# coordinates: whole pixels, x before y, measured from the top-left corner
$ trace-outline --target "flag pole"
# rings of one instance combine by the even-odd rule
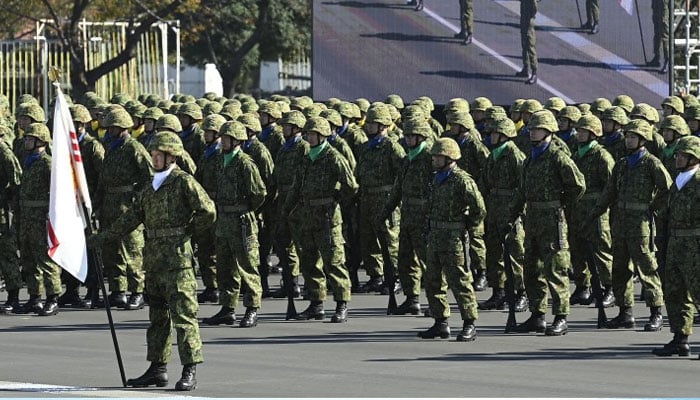
[[[635,0],[635,5],[638,22],[639,29],[641,41],[643,55],[645,65],[647,62],[647,57],[645,47],[643,31],[642,26],[641,19],[639,11],[638,0]]]

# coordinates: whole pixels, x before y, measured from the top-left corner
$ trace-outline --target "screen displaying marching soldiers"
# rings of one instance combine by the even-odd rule
[[[324,0],[314,0],[313,51],[314,97],[379,98],[382,94],[393,91],[410,98],[428,94],[440,104],[456,96],[487,96],[497,104],[507,104],[517,97],[544,98],[558,96],[572,103],[589,102],[598,97],[613,97],[623,92],[645,103],[656,104],[668,95],[669,69],[668,61],[669,19],[668,2],[662,0]]]

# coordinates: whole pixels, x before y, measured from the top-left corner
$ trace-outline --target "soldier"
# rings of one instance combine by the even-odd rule
[[[477,97],[472,102],[468,111],[471,115],[476,129],[481,132],[484,128],[484,124],[483,122],[485,111],[489,108],[493,106],[492,102],[488,98],[482,97]]]
[[[22,103],[18,106],[16,116],[17,121],[16,126],[18,130],[18,134],[15,139],[12,147],[14,153],[18,160],[24,160],[28,154],[25,150],[23,140],[23,132],[27,130],[32,123],[46,123],[46,117],[43,109],[35,102],[29,103]]]
[[[526,205],[524,277],[526,289],[532,314],[529,319],[516,327],[515,332],[544,332],[548,336],[557,336],[566,334],[568,329],[566,318],[569,313],[569,278],[567,272],[570,262],[569,247],[567,241],[568,229],[564,211],[580,198],[586,188],[583,176],[574,163],[559,147],[552,145],[552,136],[559,128],[552,113],[547,110],[542,110],[532,115],[528,123],[529,132],[532,143],[532,149],[525,162],[522,184],[520,191],[516,193],[516,198],[509,223],[514,224]],[[547,308],[547,296],[548,290],[552,296],[552,312],[556,316],[551,326],[547,327],[544,318]],[[501,237],[510,234],[508,229]]]
[[[526,99],[519,98],[514,101],[509,109],[509,118],[515,123],[516,132],[520,131],[524,125],[521,114],[521,106],[525,103]]]
[[[685,109],[683,100],[677,96],[667,96],[662,103],[663,116],[666,117],[669,115],[678,115],[683,116]]]
[[[198,159],[204,152],[206,146],[204,138],[204,131],[199,127],[199,123],[203,118],[200,106],[195,103],[185,103],[177,110],[177,116],[182,128],[180,134],[185,150],[192,159]]]
[[[700,137],[700,106],[692,106],[687,108],[685,118],[687,122],[689,128],[692,135]]]
[[[268,149],[274,160],[278,153],[285,143],[285,138],[282,131],[282,127],[277,123],[283,116],[281,111],[276,103],[266,103],[259,109],[260,122],[262,130],[258,136],[258,138]]]
[[[531,148],[528,125],[529,120],[534,113],[543,109],[542,103],[535,99],[526,99],[520,107],[519,110],[523,126],[518,132],[518,136],[515,137],[513,141],[522,152],[525,153],[529,152]]]
[[[581,117],[581,112],[576,106],[565,106],[559,113],[557,117],[558,129],[557,136],[567,145],[571,153],[575,153],[577,145],[576,130],[575,128],[576,124]]]
[[[4,281],[7,292],[7,300],[0,309],[0,313],[20,312],[19,291],[22,285],[19,262],[17,255],[17,245],[15,231],[10,214],[15,206],[19,192],[22,173],[21,165],[5,141],[5,139],[11,131],[10,127],[0,126],[0,186],[2,190],[0,196],[0,233],[0,273]]]
[[[345,140],[350,147],[356,160],[359,154],[360,149],[367,140],[367,138],[364,132],[357,124],[361,116],[359,107],[353,103],[345,102],[341,102],[336,108],[342,119],[343,124],[336,130],[337,135]]]
[[[460,12],[460,24],[461,28],[460,32],[454,35],[455,38],[462,39],[464,45],[469,45],[472,41],[473,31],[473,27],[474,21],[473,0],[459,0]]]
[[[668,71],[669,53],[669,2],[662,0],[652,0],[652,18],[654,30],[653,45],[654,57],[646,63],[651,67],[661,67],[659,72],[664,74]],[[663,55],[663,60],[660,59]]]
[[[645,149],[645,144],[652,140],[652,127],[644,120],[634,120],[625,126],[625,145],[629,155],[617,161],[613,170],[612,175],[596,205],[591,211],[591,218],[587,224],[591,226],[595,223],[594,219],[602,215],[608,208],[612,209],[611,215],[613,255],[612,278],[613,289],[617,304],[620,309],[619,315],[608,322],[607,327],[611,329],[635,327],[635,322],[632,312],[632,306],[634,302],[633,289],[633,270],[630,265],[635,266],[643,287],[645,302],[652,312],[644,331],[657,331],[661,329],[663,321],[661,310],[663,303],[660,278],[657,272],[657,264],[652,252],[655,250],[654,241],[653,213],[663,208],[672,181],[660,161]]]
[[[518,77],[527,77],[526,84],[535,84],[537,81],[537,75],[538,63],[536,51],[535,17],[537,13],[537,0],[520,0],[520,27],[523,67],[516,75]]]
[[[221,141],[219,135],[220,128],[226,122],[223,116],[216,114],[211,114],[205,118],[202,124],[206,146],[204,152],[200,157],[197,166],[195,177],[211,199],[216,202],[218,185],[218,172],[220,161],[219,156],[221,152]],[[192,241],[197,245],[197,258],[200,271],[205,290],[197,295],[197,303],[219,303],[219,297],[218,287],[217,283],[215,238],[214,225],[199,234],[193,236]]]
[[[700,176],[698,172],[700,163],[700,138],[688,136],[681,139],[675,147],[675,166],[678,172],[670,192],[668,204],[668,237],[667,266],[664,283],[664,296],[669,319],[670,329],[675,335],[670,342],[662,347],[653,349],[653,354],[660,356],[670,356],[676,354],[683,356],[691,355],[687,337],[692,334],[694,301],[700,300],[700,289],[698,278],[699,268],[697,254],[698,237],[700,236]]]
[[[496,119],[492,124],[491,141],[491,151],[483,172],[483,191],[488,211],[486,218],[486,245],[487,277],[493,292],[491,297],[479,305],[479,309],[489,310],[494,309],[503,309],[506,299],[505,290],[506,278],[504,260],[503,239],[498,232],[507,232],[510,214],[516,191],[519,190],[525,156],[518,148],[512,139],[517,136],[514,123],[508,118]],[[505,240],[508,247],[511,267],[515,278],[514,287],[516,291],[516,311],[521,312],[527,310],[528,305],[523,280],[524,242],[525,237],[520,219],[518,220],[512,233],[506,236]]]
[[[610,154],[615,162],[624,157],[627,153],[625,146],[623,131],[623,127],[629,123],[629,120],[623,109],[619,107],[610,107],[603,112],[602,117],[600,117],[602,123],[603,135],[599,140],[599,141]]]
[[[471,114],[464,112],[456,112],[451,115],[447,122],[450,124],[450,131],[446,136],[451,138],[457,142],[462,156],[456,162],[459,167],[475,179],[480,179],[489,155],[489,150],[480,139],[479,132],[475,129]],[[484,224],[477,224],[469,232],[469,258],[471,262],[470,268],[474,276],[474,290],[479,291],[484,291],[487,285],[486,262],[486,247],[484,241]]]
[[[449,338],[450,330],[447,321],[451,313],[446,294],[447,288],[451,289],[459,308],[463,323],[463,327],[455,340],[467,342],[476,340],[476,329],[474,323],[478,316],[476,297],[472,284],[472,276],[468,266],[467,243],[469,239],[468,230],[482,224],[486,214],[484,202],[476,185],[469,175],[458,167],[456,161],[461,158],[459,146],[455,141],[449,138],[439,138],[429,153],[433,156],[431,161],[435,174],[430,184],[428,203],[428,247],[425,281],[426,296],[435,322],[431,328],[417,334],[422,339]]]
[[[612,271],[611,236],[609,218],[609,214],[607,210],[599,217],[594,225],[583,229],[589,213],[602,193],[610,177],[615,163],[611,155],[595,140],[602,136],[602,124],[598,118],[589,114],[580,118],[576,125],[578,148],[572,157],[577,166],[585,178],[586,186],[586,192],[579,201],[574,204],[568,214],[570,225],[571,259],[573,267],[576,289],[570,299],[570,305],[578,304],[589,305],[594,299],[591,295],[591,269],[597,268],[604,292],[603,303],[604,307],[610,307],[614,305],[615,298],[612,289]],[[591,255],[596,265],[589,263]],[[587,254],[592,251],[592,255]]]
[[[635,105],[630,113],[630,119],[645,119],[652,127],[652,134],[653,140],[646,145],[646,149],[657,158],[662,159],[665,146],[664,138],[657,131],[656,126],[660,120],[658,111],[651,105],[644,103],[639,103]],[[683,113],[672,112],[676,115],[682,116]]]
[[[581,29],[588,30],[590,34],[597,34],[599,31],[600,9],[599,0],[586,0],[586,23],[582,25]]]
[[[683,118],[677,115],[669,115],[661,122],[660,129],[666,146],[663,151],[663,155],[661,161],[672,179],[674,180],[679,171],[675,167],[675,149],[682,137],[690,135],[690,131],[687,124]]]
[[[357,180],[360,186],[359,205],[360,212],[359,225],[362,257],[366,271],[370,279],[359,289],[363,292],[387,292],[395,289],[396,282],[384,282],[384,266],[389,260],[382,261],[378,235],[386,235],[388,250],[393,265],[396,266],[398,251],[398,236],[400,212],[396,210],[390,217],[388,222],[378,223],[380,214],[383,210],[401,166],[405,153],[402,147],[396,142],[388,138],[387,132],[392,123],[388,110],[381,104],[377,104],[368,110],[364,128],[369,140],[363,147],[359,155],[356,173]]]
[[[250,328],[256,326],[258,321],[257,312],[261,305],[262,290],[257,265],[259,261],[259,246],[257,238],[257,225],[255,213],[265,200],[266,189],[259,172],[252,159],[240,149],[247,139],[246,128],[239,121],[227,121],[220,130],[222,152],[218,172],[216,241],[217,263],[217,278],[220,294],[221,310],[203,322],[210,325],[232,324],[236,321],[234,311],[239,299],[241,280],[247,285],[248,289],[243,300],[246,310],[244,318],[240,322],[240,327]]]
[[[634,100],[630,96],[622,94],[615,97],[612,103],[612,106],[618,106],[622,108],[628,115],[631,113],[635,106]]]
[[[325,314],[323,308],[323,302],[326,297],[327,288],[333,291],[336,308],[331,323],[347,322],[347,303],[351,298],[351,284],[345,264],[342,231],[342,219],[339,204],[340,200],[353,198],[358,186],[346,161],[332,146],[328,145],[327,139],[331,134],[331,129],[325,118],[313,117],[306,120],[303,132],[310,146],[308,153],[304,156],[303,163],[297,171],[292,188],[284,202],[284,215],[289,215],[292,220],[301,221],[299,240],[301,252],[301,271],[304,277],[305,287],[310,303],[307,309],[295,316],[297,320],[323,319]],[[323,265],[318,264],[319,254]]]
[[[181,135],[183,131],[179,118],[172,114],[165,114],[156,121],[156,129],[157,133],[167,131]],[[182,170],[194,176],[196,173],[196,164],[194,160],[186,150],[181,155],[177,157],[177,164]]]
[[[567,106],[564,100],[559,97],[554,96],[547,99],[544,104],[543,107],[551,112],[557,119],[560,112]]]
[[[178,168],[175,159],[185,151],[179,136],[170,132],[156,134],[150,148],[155,174],[151,183],[143,189],[127,211],[107,229],[91,239],[91,245],[100,246],[130,234],[141,224],[145,225],[147,239],[144,263],[146,271],[146,286],[149,297],[149,326],[147,332],[147,360],[152,363],[142,376],[127,381],[126,385],[131,387],[166,386],[168,382],[167,365],[171,357],[171,331],[175,326],[180,360],[183,366],[182,376],[174,388],[179,391],[190,391],[196,388],[196,364],[203,363],[202,346],[197,319],[196,280],[192,266],[191,234],[204,232],[214,222],[216,215],[213,203],[204,190],[193,177]]]
[[[144,129],[144,133],[140,136],[139,136],[138,140],[145,148],[149,145],[156,133],[156,122],[163,116],[163,112],[159,108],[155,107],[151,107],[144,111],[142,116]]]
[[[117,108],[104,116],[104,125],[111,140],[107,146],[96,194],[96,211],[102,228],[107,229],[129,208],[134,204],[136,193],[148,185],[152,178],[152,167],[150,155],[141,144],[130,136],[128,129],[134,124],[126,110]],[[111,293],[108,300],[112,306],[134,310],[143,308],[144,304],[143,292],[144,288],[144,277],[142,256],[144,243],[143,228],[139,226],[127,235],[121,236],[118,240],[105,242],[103,249],[103,256]],[[127,289],[132,293],[127,301],[125,293]]]
[[[52,316],[58,313],[58,299],[62,290],[60,278],[61,269],[48,255],[46,230],[49,205],[49,199],[51,167],[51,158],[46,152],[46,147],[51,141],[49,129],[42,123],[33,123],[28,126],[24,132],[24,149],[27,154],[24,164],[19,194],[20,227],[19,236],[19,245],[22,258],[22,263],[30,298],[23,306],[19,313],[25,313],[35,312],[43,316]],[[41,303],[41,293],[45,287],[47,298],[45,305]]]
[[[332,109],[328,109],[321,112],[319,116],[327,120],[331,128],[331,135],[327,138],[328,143],[334,147],[345,159],[352,172],[354,172],[357,163],[351,148],[345,140],[337,133],[341,128],[343,124],[342,118],[336,110]]]
[[[611,102],[605,98],[597,98],[591,103],[590,108],[590,112],[597,117],[602,121],[603,117],[603,112],[612,106]]]

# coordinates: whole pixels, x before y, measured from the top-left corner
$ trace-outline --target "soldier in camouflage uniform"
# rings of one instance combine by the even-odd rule
[[[180,122],[182,129],[179,133],[184,145],[185,151],[189,154],[192,159],[198,159],[204,152],[206,145],[204,138],[204,132],[198,124],[203,118],[202,112],[200,106],[195,103],[185,103],[177,110],[177,116]]]
[[[156,129],[157,133],[168,131],[177,134],[181,136],[183,129],[179,118],[172,114],[163,114],[156,122]],[[180,168],[191,175],[195,176],[197,167],[193,157],[186,151],[176,158],[177,163]],[[191,136],[187,139],[194,141],[190,143],[197,143]]]
[[[474,0],[459,0],[460,12],[460,24],[461,28],[460,32],[454,35],[455,38],[462,39],[464,45],[468,45],[472,42],[473,32],[474,16],[473,3]]]
[[[591,102],[589,111],[597,117],[602,120],[604,111],[613,106],[607,98],[596,98],[593,102]],[[604,131],[605,133],[605,126]]]
[[[217,114],[213,114],[206,117],[202,124],[206,146],[204,152],[199,158],[195,177],[212,200],[216,201],[218,185],[219,156],[221,152],[221,146],[219,134],[220,128],[225,122],[225,118]],[[216,257],[214,225],[199,234],[193,236],[192,241],[197,245],[197,258],[200,271],[205,290],[197,295],[198,304],[208,302],[219,303],[219,295],[216,277]]]
[[[139,136],[138,140],[145,148],[149,145],[156,133],[156,123],[163,114],[162,110],[156,107],[151,107],[143,112],[142,118],[144,129],[144,133]]]
[[[480,180],[489,155],[489,150],[480,139],[479,133],[475,128],[471,115],[466,112],[457,112],[451,114],[447,121],[450,126],[450,131],[444,135],[456,141],[460,147],[461,157],[457,162],[458,166],[476,181]],[[469,258],[471,262],[470,268],[474,276],[474,290],[479,291],[484,291],[487,285],[486,262],[486,246],[484,240],[484,227],[481,223],[468,232],[470,239]]]
[[[590,34],[597,34],[599,31],[600,9],[599,0],[586,0],[585,6],[586,10],[586,21],[581,28],[585,30],[588,30]]]
[[[557,136],[568,146],[569,150],[572,154],[575,153],[577,145],[576,132],[575,125],[581,117],[581,112],[576,106],[566,106],[558,113],[557,117],[558,129]]]
[[[484,128],[483,120],[485,111],[489,108],[493,106],[492,102],[488,98],[484,97],[476,97],[470,105],[469,111],[472,116],[474,123],[476,129],[481,132]]]
[[[388,111],[382,104],[378,104],[368,110],[364,128],[369,140],[363,147],[359,154],[357,168],[355,174],[360,187],[359,204],[360,216],[359,220],[360,238],[360,245],[365,269],[370,279],[359,289],[363,292],[381,292],[395,289],[396,282],[384,282],[384,266],[389,260],[382,261],[380,245],[378,235],[386,235],[388,250],[393,266],[397,264],[399,222],[400,214],[396,209],[387,221],[379,223],[380,213],[384,211],[384,207],[400,169],[405,155],[404,151],[398,143],[388,138],[387,131],[392,122]]]
[[[257,167],[251,158],[240,149],[248,138],[245,127],[239,121],[227,121],[220,129],[222,152],[217,176],[218,181],[216,205],[218,217],[216,227],[217,276],[220,295],[221,310],[203,322],[210,325],[231,324],[235,321],[234,312],[240,294],[241,280],[248,286],[243,301],[247,311],[239,326],[248,328],[257,326],[257,312],[261,305],[262,290],[257,266],[259,261],[256,212],[264,202],[267,192]]]
[[[670,20],[669,15],[669,2],[664,0],[651,0],[652,12],[652,18],[654,31],[653,40],[653,49],[654,55],[652,59],[647,62],[647,65],[651,67],[661,67],[660,72],[664,74],[667,72],[669,60],[669,24]]]
[[[600,118],[602,123],[603,135],[599,140],[599,141],[610,154],[615,162],[624,157],[627,153],[624,142],[623,127],[630,122],[623,109],[619,107],[610,107],[603,112]]]
[[[343,124],[339,128],[336,133],[348,143],[356,159],[358,158],[361,147],[367,142],[367,138],[365,132],[359,127],[357,123],[361,119],[361,115],[359,107],[353,103],[346,102],[342,102],[337,105],[336,109],[341,116]]]
[[[331,134],[328,138],[328,143],[331,145],[344,157],[352,171],[354,172],[357,163],[351,148],[348,144],[346,140],[341,137],[337,132],[343,127],[343,121],[341,116],[335,109],[328,109],[321,112],[319,116],[327,120],[331,128]]]
[[[583,176],[569,156],[560,147],[553,145],[553,135],[558,129],[556,119],[547,109],[534,113],[527,124],[532,144],[532,150],[525,161],[522,185],[516,196],[511,212],[510,223],[514,224],[525,208],[527,213],[524,220],[525,234],[524,280],[532,314],[530,318],[515,328],[515,332],[543,332],[549,336],[558,336],[568,333],[568,328],[566,318],[569,313],[569,278],[567,272],[570,262],[569,246],[567,241],[568,229],[564,211],[579,199],[586,188]],[[556,316],[551,326],[547,327],[544,318],[547,308],[548,291],[552,296],[552,312]],[[507,237],[509,230],[500,234]]]
[[[439,138],[430,152],[432,167],[436,173],[430,183],[427,218],[428,231],[427,246],[427,264],[424,278],[426,293],[432,316],[435,320],[433,327],[417,334],[421,338],[428,339],[437,337],[447,338],[451,335],[447,320],[450,315],[450,309],[447,299],[447,288],[451,289],[460,311],[463,322],[463,327],[456,340],[468,342],[476,339],[476,329],[474,323],[478,316],[476,296],[472,284],[472,275],[468,266],[468,251],[469,229],[482,224],[486,214],[485,204],[474,180],[464,171],[459,168],[455,162],[461,158],[459,146],[452,138]]]
[[[523,127],[518,131],[518,135],[513,139],[515,145],[524,153],[528,153],[531,148],[528,125],[529,120],[534,113],[543,109],[542,103],[535,99],[526,99],[520,107],[519,110]]]
[[[618,106],[622,108],[628,115],[631,113],[635,106],[634,100],[629,96],[624,94],[616,96],[612,103],[612,106]]]
[[[635,326],[632,308],[634,302],[633,289],[633,265],[635,266],[643,288],[646,304],[651,310],[651,315],[644,331],[657,331],[661,329],[663,322],[661,311],[663,304],[663,297],[656,261],[653,255],[655,248],[654,241],[653,213],[662,209],[666,201],[671,183],[671,179],[660,161],[645,149],[645,144],[652,140],[652,127],[644,120],[634,120],[625,126],[625,144],[629,155],[616,162],[612,175],[596,205],[591,211],[591,218],[597,218],[610,208],[611,215],[613,255],[612,278],[613,289],[620,312],[618,316],[608,322],[607,328],[631,328]],[[595,220],[589,220],[587,225],[594,225]]]
[[[19,263],[17,256],[17,244],[14,228],[11,224],[9,212],[15,207],[20,185],[22,173],[21,165],[5,141],[11,131],[10,127],[0,126],[0,189],[0,225],[0,273],[4,281],[7,292],[7,300],[0,309],[0,313],[8,313],[20,311],[19,292],[22,285]]]
[[[600,282],[603,286],[604,294],[603,303],[604,307],[611,307],[615,300],[612,290],[612,282],[611,273],[612,267],[611,236],[609,218],[609,214],[607,210],[599,217],[594,225],[583,229],[589,213],[602,193],[610,177],[615,163],[611,156],[596,139],[602,137],[602,124],[598,118],[590,114],[580,118],[576,125],[578,148],[572,157],[577,166],[585,178],[586,186],[586,192],[579,201],[572,205],[568,213],[569,221],[572,228],[570,232],[571,258],[576,288],[570,299],[570,305],[580,304],[589,305],[594,299],[591,295],[591,268],[598,268]],[[589,264],[591,250],[595,265]]]
[[[700,106],[690,106],[686,111],[685,118],[689,128],[692,135],[700,137]]]
[[[43,109],[35,102],[31,102],[29,103],[22,103],[18,106],[16,116],[17,123],[16,127],[18,131],[12,147],[14,153],[18,160],[24,160],[27,155],[28,155],[24,148],[23,139],[24,132],[28,129],[30,124],[35,123],[46,123],[46,117]]]
[[[682,137],[690,135],[690,130],[684,119],[678,115],[669,115],[661,122],[660,127],[661,133],[664,139],[666,146],[663,151],[663,155],[661,161],[672,179],[675,179],[679,171],[675,166],[675,149]]]
[[[670,356],[676,354],[683,356],[691,355],[687,337],[692,334],[694,303],[700,299],[700,261],[697,249],[700,236],[700,175],[699,171],[700,159],[700,138],[688,136],[681,139],[674,149],[676,155],[675,166],[678,172],[670,192],[668,204],[668,219],[667,236],[669,237],[664,285],[664,296],[669,319],[670,329],[675,335],[670,342],[662,347],[654,349],[653,353],[658,356]]]
[[[19,195],[19,211],[20,216],[19,231],[19,246],[22,257],[22,263],[30,297],[28,302],[24,304],[20,312],[25,313],[36,312],[40,315],[48,316],[58,314],[58,298],[62,290],[60,278],[61,268],[48,256],[47,233],[47,219],[49,207],[49,199],[51,167],[51,158],[45,151],[46,147],[51,141],[49,129],[42,123],[35,123],[28,126],[24,132],[24,148],[27,154],[24,164]],[[45,286],[47,299],[42,308],[41,295]]]
[[[271,102],[263,105],[258,112],[262,130],[258,136],[258,138],[268,149],[274,160],[285,143],[285,138],[282,131],[282,126],[278,123],[283,115],[277,104]]]
[[[116,108],[105,116],[104,125],[111,140],[107,146],[96,194],[96,211],[102,228],[107,229],[125,212],[133,205],[138,192],[149,184],[152,178],[152,169],[151,158],[145,148],[128,134],[128,129],[134,124],[126,110]],[[137,226],[133,231],[117,240],[106,242],[103,251],[103,258],[111,292],[109,299],[111,305],[128,309],[141,309],[144,305],[144,277],[142,256],[144,243],[143,227]],[[127,302],[125,293],[127,288],[132,293]]]
[[[537,13],[537,0],[520,0],[520,27],[523,69],[516,74],[517,77],[528,77],[526,84],[535,84],[537,81],[537,75],[538,63],[536,49],[535,17]]]
[[[663,157],[663,151],[665,147],[665,143],[663,137],[657,131],[656,127],[660,120],[658,112],[653,106],[645,103],[639,103],[635,105],[630,113],[630,120],[639,119],[645,119],[652,127],[652,134],[653,140],[646,144],[646,148],[651,154],[660,159]],[[682,115],[682,113],[674,113],[674,115]],[[681,102],[681,108],[682,106],[682,100]]]
[[[156,135],[151,144],[150,148],[155,174],[130,206],[108,229],[92,238],[92,245],[99,246],[132,234],[142,223],[145,227],[146,245],[144,264],[146,275],[146,286],[149,296],[149,326],[147,332],[147,360],[152,363],[142,376],[127,381],[126,385],[134,387],[166,386],[168,382],[166,366],[171,357],[171,330],[175,327],[180,360],[183,367],[182,376],[174,389],[188,391],[196,388],[196,364],[203,363],[202,346],[197,319],[196,280],[192,265],[193,251],[190,238],[193,233],[203,232],[214,223],[216,216],[214,205],[204,190],[191,175],[180,170],[175,160],[184,150],[181,140],[175,133],[165,132]]]
[[[331,127],[323,117],[313,117],[306,120],[303,132],[310,146],[308,153],[304,157],[301,165],[297,170],[293,185],[285,201],[284,214],[289,215],[292,220],[301,221],[299,240],[301,255],[301,270],[310,304],[307,309],[295,316],[297,320],[324,319],[323,301],[326,297],[327,287],[332,291],[336,306],[331,322],[338,323],[347,321],[347,303],[351,298],[351,283],[345,264],[342,230],[342,219],[339,202],[345,199],[351,199],[357,191],[358,186],[344,157],[328,144],[327,138],[331,135]],[[319,254],[323,264],[319,265]]]

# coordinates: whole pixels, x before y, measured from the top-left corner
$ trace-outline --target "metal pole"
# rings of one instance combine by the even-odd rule
[[[168,80],[168,63],[167,58],[168,36],[168,25],[164,23],[160,23],[159,27],[161,30],[161,49],[162,57],[163,79],[163,95],[165,99],[169,99]]]
[[[635,5],[638,22],[639,29],[641,41],[644,60],[645,65],[647,63],[647,59],[644,41],[641,19],[639,11],[638,0],[635,0]]]
[[[176,22],[176,31],[175,29],[176,37],[176,68],[175,89],[176,93],[180,93],[181,88],[180,87],[180,68],[181,49],[180,26],[180,22],[178,19]]]

